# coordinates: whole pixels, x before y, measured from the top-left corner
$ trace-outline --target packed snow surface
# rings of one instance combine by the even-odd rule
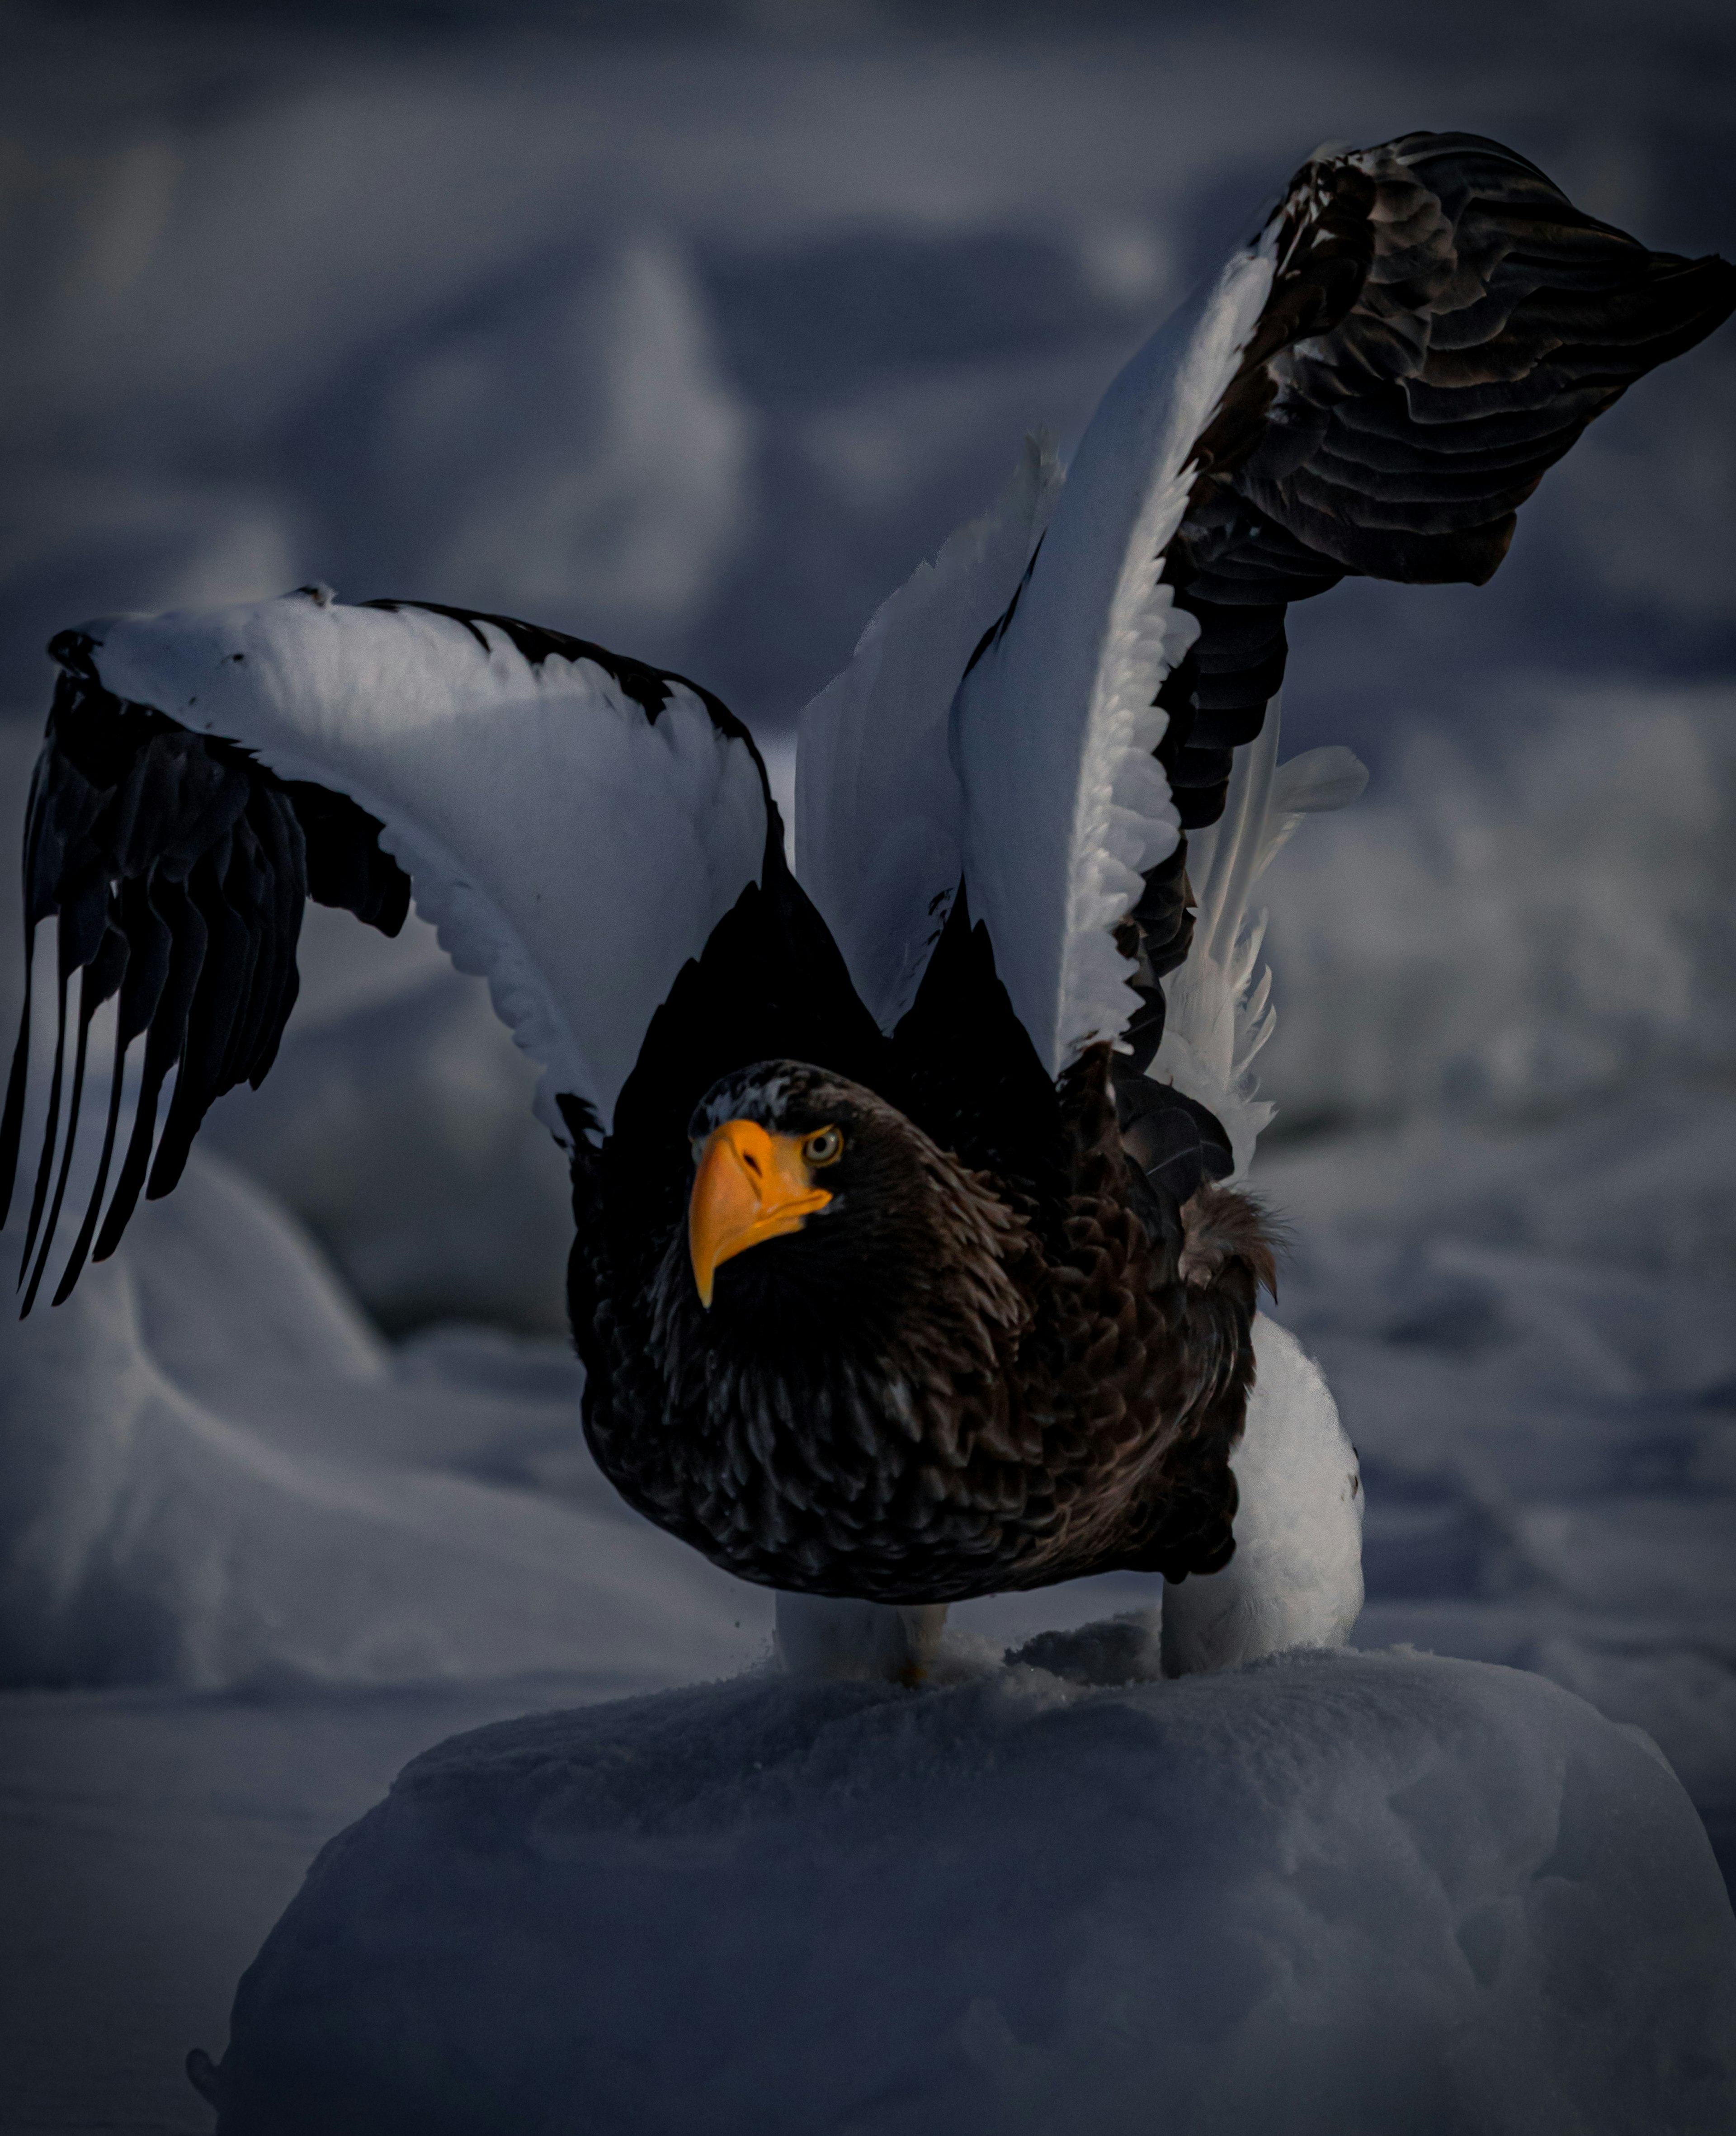
[[[1655,1746],[1553,1686],[1515,1671],[1413,1655],[1338,1653],[1186,1680],[1093,1689],[1023,1665],[936,1691],[761,1677],[496,1725],[425,1752],[375,1811],[329,1845],[241,1985],[217,2091],[221,2136],[287,2132],[764,2136],[1067,2136],[1152,2130],[1300,2136],[1719,2130],[1736,2114],[1736,1930],[1701,1828]]]

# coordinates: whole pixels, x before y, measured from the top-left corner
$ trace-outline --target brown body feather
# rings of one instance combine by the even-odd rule
[[[838,1212],[730,1263],[738,1289],[710,1314],[700,1307],[681,1237],[672,1237],[650,1287],[618,1294],[593,1254],[583,1274],[590,1294],[589,1435],[604,1470],[642,1510],[739,1576],[782,1588],[902,1603],[948,1601],[1127,1566],[1177,1577],[1227,1562],[1236,1499],[1229,1460],[1254,1373],[1250,1330],[1257,1285],[1270,1278],[1271,1251],[1255,1206],[1221,1187],[1197,1194],[1180,1246],[1155,1239],[1136,1211],[1108,1085],[1108,1050],[1096,1047],[1063,1080],[1060,1101],[1071,1172],[1061,1209],[1045,1223],[992,1175],[967,1170],[881,1100],[811,1070],[815,1117],[847,1091],[852,1138],[886,1159]],[[840,1287],[816,1260],[853,1225],[851,1273]],[[606,1227],[581,1222],[581,1243]]]

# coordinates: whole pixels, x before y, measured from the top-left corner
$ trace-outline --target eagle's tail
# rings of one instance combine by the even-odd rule
[[[1221,819],[1190,834],[1188,866],[1197,918],[1187,959],[1165,981],[1167,1005],[1163,1038],[1147,1072],[1206,1107],[1220,1120],[1232,1142],[1236,1178],[1246,1174],[1258,1135],[1273,1116],[1273,1106],[1258,1097],[1253,1063],[1275,1027],[1269,970],[1260,959],[1267,912],[1249,910],[1254,889],[1268,865],[1306,815],[1342,808],[1361,794],[1369,774],[1352,752],[1343,747],[1320,747],[1278,765],[1279,701],[1272,701],[1259,737],[1239,752]]]

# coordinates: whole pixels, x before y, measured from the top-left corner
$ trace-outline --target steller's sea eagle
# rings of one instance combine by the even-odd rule
[[[54,639],[61,674],[29,809],[26,935],[57,917],[57,967],[27,1002],[0,1136],[0,1180],[10,1183],[19,1152],[33,1014],[58,1027],[21,1282],[27,1311],[51,1268],[55,1303],[118,1241],[138,1197],[170,1191],[212,1100],[268,1072],[295,998],[297,935],[308,896],[395,932],[412,899],[544,1070],[536,1108],[570,1158],[576,1223],[569,1291],[591,1449],[630,1502],[731,1572],[790,1593],[921,1609],[1115,1568],[1208,1575],[1235,1548],[1235,1450],[1254,1378],[1256,1292],[1273,1270],[1260,1211],[1234,1185],[1262,1119],[1247,1066],[1270,1021],[1244,914],[1252,880],[1301,813],[1352,797],[1361,771],[1342,750],[1274,762],[1286,606],[1355,574],[1407,581],[1486,580],[1540,476],[1637,377],[1695,344],[1736,307],[1731,267],[1656,253],[1578,210],[1522,156],[1473,135],[1419,134],[1310,158],[1258,232],[1141,349],[1109,388],[1067,472],[1034,444],[1004,496],[886,604],[800,731],[795,865],[749,731],[706,688],[574,638],[505,618],[396,599],[346,606],[318,587],[251,606],[95,622]],[[101,1159],[85,1206],[65,1206],[95,1017],[104,1004]]]

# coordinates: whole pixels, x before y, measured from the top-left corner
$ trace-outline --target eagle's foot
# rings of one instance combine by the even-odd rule
[[[945,1604],[899,1606],[851,1599],[799,1595],[780,1592],[777,1597],[775,1644],[778,1658],[787,1674],[804,1677],[886,1682],[916,1689],[928,1679],[937,1656],[947,1615]]]

